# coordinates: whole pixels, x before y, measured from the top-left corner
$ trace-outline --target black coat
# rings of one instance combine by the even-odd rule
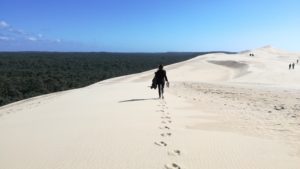
[[[152,88],[156,89],[158,84],[164,84],[166,80],[167,81],[168,81],[167,74],[166,76],[166,71],[162,69],[158,70],[156,73],[155,71],[155,75],[152,81],[151,90]]]

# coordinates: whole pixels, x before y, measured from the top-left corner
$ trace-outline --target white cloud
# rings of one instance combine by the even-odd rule
[[[0,21],[0,28],[5,28],[9,27],[9,24],[8,23],[4,21]]]
[[[28,37],[27,39],[31,41],[36,41],[39,40],[35,37]]]
[[[20,29],[16,29],[10,28],[9,30],[14,33],[22,35],[26,35],[27,34],[24,30]]]
[[[14,40],[12,38],[4,36],[0,36],[0,40],[6,41],[10,40]]]
[[[4,49],[3,45],[8,45],[5,47],[9,47],[9,45],[16,45],[23,44],[20,46],[29,46],[37,48],[43,48],[48,46],[59,47],[66,45],[72,46],[72,43],[68,42],[66,42],[60,38],[49,38],[45,35],[39,32],[35,33],[36,32],[29,32],[26,30],[20,29],[10,25],[6,22],[2,20],[0,20],[0,42],[1,44],[0,49],[2,48]]]

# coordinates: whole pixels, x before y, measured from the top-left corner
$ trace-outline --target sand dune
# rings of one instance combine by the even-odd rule
[[[155,70],[106,80],[87,87],[38,97],[11,104],[0,108],[0,168],[7,169],[100,169],[118,169],[122,168],[135,169],[152,169],[156,168],[169,169],[224,169],[300,169],[300,64],[296,64],[295,70],[288,70],[288,64],[300,59],[300,53],[290,53],[269,46],[236,54],[210,54],[197,57],[187,61],[164,67],[167,71],[171,86],[167,88],[164,100],[157,100],[157,90],[150,90],[149,86]],[[255,56],[248,56],[251,52]]]

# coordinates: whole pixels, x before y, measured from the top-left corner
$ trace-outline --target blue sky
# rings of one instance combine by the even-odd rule
[[[300,37],[300,0],[253,0],[249,1],[233,0],[117,0],[0,0],[0,51],[73,51],[105,51],[128,52],[153,52],[176,51],[203,51],[218,50],[237,51],[269,45],[293,51],[299,51]]]

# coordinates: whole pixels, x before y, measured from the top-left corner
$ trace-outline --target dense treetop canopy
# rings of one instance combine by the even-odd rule
[[[74,53],[56,52],[0,52],[0,106],[23,99],[49,93],[76,88],[83,87],[102,80],[110,78],[144,71],[155,68],[160,64],[166,65],[185,60],[201,54],[202,53],[112,53],[100,52],[86,53],[78,52]]]

